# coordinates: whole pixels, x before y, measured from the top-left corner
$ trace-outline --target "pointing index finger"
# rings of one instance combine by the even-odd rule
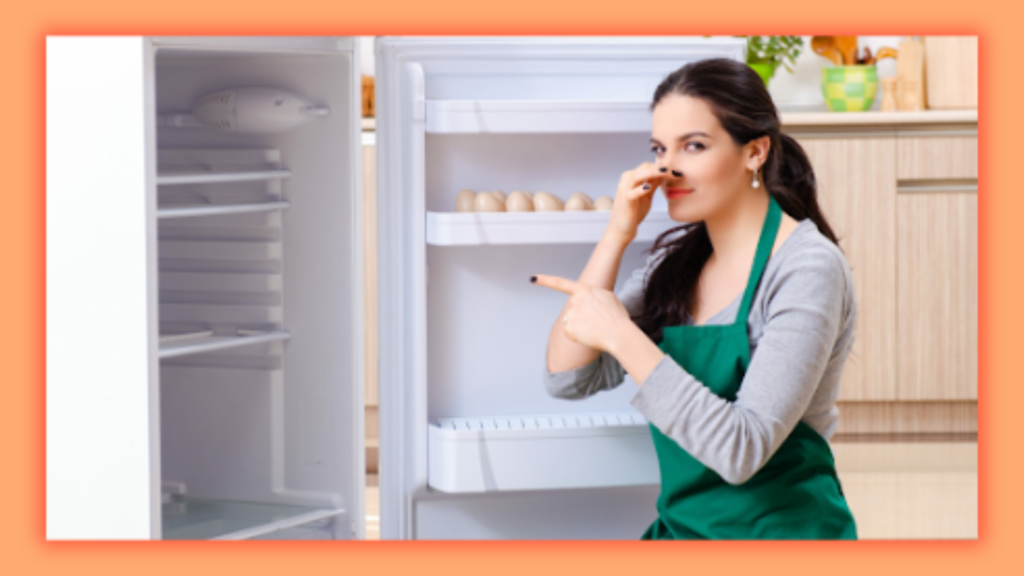
[[[546,287],[571,295],[575,293],[579,286],[577,282],[562,277],[543,275],[536,275],[530,278],[532,283]]]

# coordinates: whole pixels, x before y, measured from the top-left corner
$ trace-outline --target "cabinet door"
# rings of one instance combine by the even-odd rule
[[[902,135],[897,138],[898,180],[977,179],[977,153],[978,140],[976,135],[947,136],[913,135]]]
[[[899,193],[898,202],[898,399],[903,400],[977,400],[977,194],[970,192],[921,192]]]
[[[894,137],[884,136],[862,137],[853,135],[840,138],[797,137],[812,162],[818,184],[818,198],[822,211],[838,237],[853,275],[858,309],[855,343],[844,369],[839,400],[893,400],[897,398],[895,377],[896,367],[895,349],[896,335],[896,146]]]

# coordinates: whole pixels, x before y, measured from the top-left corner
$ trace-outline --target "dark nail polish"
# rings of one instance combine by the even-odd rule
[[[535,276],[531,276],[530,278],[530,282],[532,283],[536,283],[537,277]]]
[[[663,173],[667,171],[667,168],[663,167],[658,169],[660,170],[659,171]]]
[[[643,189],[646,190],[650,190],[651,188],[652,187],[648,184],[644,184]]]
[[[677,177],[681,177],[682,175],[682,173],[674,170],[673,169],[672,174]]]

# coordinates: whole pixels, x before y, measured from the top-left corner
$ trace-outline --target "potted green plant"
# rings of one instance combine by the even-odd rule
[[[746,61],[762,78],[766,85],[773,76],[777,68],[782,64],[788,71],[793,72],[791,64],[795,65],[797,57],[800,53],[803,46],[803,38],[799,36],[746,36],[747,42],[747,50]]]

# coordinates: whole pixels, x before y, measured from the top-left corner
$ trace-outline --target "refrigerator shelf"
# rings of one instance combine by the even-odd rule
[[[254,344],[286,340],[290,338],[290,333],[283,331],[275,331],[254,333],[247,331],[240,331],[238,336],[214,336],[208,330],[191,334],[184,334],[162,335],[160,341],[159,358],[169,358],[227,349]]]
[[[426,100],[426,132],[440,134],[527,133],[600,133],[649,132],[651,128],[650,102],[642,101],[529,100]]]
[[[428,437],[428,484],[434,489],[452,493],[652,485],[659,483],[658,464],[646,419],[634,412],[610,413],[594,413],[525,415],[466,418],[441,418],[430,421]]]
[[[287,170],[257,170],[249,169],[232,171],[226,170],[173,170],[161,171],[157,177],[157,185],[183,185],[209,183],[219,183],[253,181],[285,179],[291,176],[291,172]]]
[[[162,531],[164,540],[238,540],[268,537],[286,539],[290,536],[305,539],[333,539],[334,518],[345,513],[344,509],[326,509],[289,505],[186,497],[162,504]]]
[[[576,211],[570,212],[515,212],[481,213],[427,212],[426,226],[427,244],[449,246],[508,244],[548,244],[597,243],[607,228],[610,211]],[[660,233],[681,223],[673,221],[664,209],[652,210],[638,228],[636,241],[653,241]]]
[[[290,206],[289,202],[280,201],[276,202],[212,205],[185,206],[161,208],[157,209],[157,218],[162,219],[233,214],[276,211],[285,209]]]

